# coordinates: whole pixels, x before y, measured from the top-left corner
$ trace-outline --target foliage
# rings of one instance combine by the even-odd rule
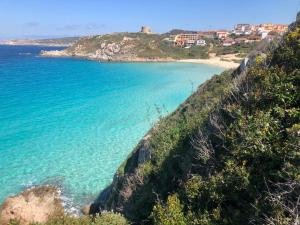
[[[49,220],[45,225],[95,225],[124,225],[129,224],[124,217],[119,214],[117,214],[110,212],[105,212],[98,215],[94,217],[85,216],[83,217],[75,217],[65,216],[54,218]]]
[[[44,225],[127,225],[129,224],[125,218],[121,215],[116,213],[110,212],[104,212],[99,215],[94,216],[90,216],[76,217],[64,215],[51,218],[48,222],[44,223]],[[14,220],[13,220],[8,224],[11,225],[21,225],[18,221]],[[33,223],[29,225],[43,225],[38,223],[37,223]]]
[[[159,203],[155,206],[154,207],[153,211],[154,223],[158,225],[186,225],[186,219],[184,216],[183,211],[183,207],[180,202],[180,201],[176,195],[172,195],[168,197],[166,206],[164,206],[160,203]]]
[[[260,42],[256,42],[252,43],[243,43],[235,45],[229,46],[225,46],[219,45],[215,46],[212,50],[213,53],[216,53],[216,55],[236,54],[238,54],[242,56],[244,56],[256,48],[259,43]]]
[[[124,165],[124,174],[129,175],[136,168],[142,176],[143,182],[131,187],[132,193],[126,203],[124,212],[127,217],[134,221],[158,224],[173,224],[176,219],[183,224],[275,224],[299,224],[300,198],[300,155],[299,151],[300,141],[300,31],[300,25],[296,23],[276,46],[272,45],[269,51],[251,59],[252,66],[245,71],[225,72],[219,76],[215,76],[204,84],[173,113],[166,118],[162,118],[158,125],[151,130],[150,147],[152,151],[151,160],[147,161],[145,166],[132,163],[136,156],[136,149]],[[122,191],[123,183],[119,182],[117,188]],[[117,199],[117,192],[111,195]]]
[[[98,50],[103,48],[103,45],[112,44],[116,44],[120,47],[120,51],[117,53],[113,53],[119,56],[132,56],[146,58],[165,58],[169,57],[175,59],[208,59],[210,53],[216,53],[217,55],[230,54],[239,54],[245,56],[259,44],[255,43],[248,43],[226,47],[222,46],[222,44],[219,40],[206,38],[207,46],[193,46],[190,48],[185,48],[174,46],[174,43],[166,40],[169,36],[169,34],[153,34],[133,33],[124,33],[118,33],[94,36],[81,38],[75,45],[67,49],[71,54],[79,50],[89,54],[93,54]]]

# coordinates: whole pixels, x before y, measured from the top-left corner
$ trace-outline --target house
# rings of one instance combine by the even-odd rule
[[[288,25],[282,24],[274,24],[268,23],[266,24],[260,24],[259,26],[258,33],[262,33],[265,32],[269,33],[270,32],[274,32],[279,34],[283,34],[288,31]]]
[[[185,46],[193,46],[194,45],[196,41],[192,39],[189,39],[185,41]]]
[[[253,35],[246,38],[248,39],[247,43],[251,43],[261,41],[261,36]]]
[[[262,32],[261,33],[261,39],[264,39],[268,36],[269,32],[265,31],[264,31]]]
[[[235,40],[236,44],[240,44],[245,43],[249,40],[246,38],[236,38]]]
[[[248,35],[252,34],[252,30],[254,28],[249,24],[237,24],[234,28],[233,33],[237,35]]]
[[[209,31],[204,31],[196,33],[201,37],[204,38],[213,39],[217,38],[217,32],[213,30]]]
[[[224,39],[228,37],[229,33],[228,31],[224,30],[218,30],[220,31],[216,31],[216,35],[218,39]]]
[[[230,38],[226,39],[223,41],[223,46],[225,47],[234,45],[235,43],[234,39]]]
[[[205,40],[203,39],[199,39],[196,41],[196,45],[199,46],[206,46],[207,45]]]
[[[288,30],[288,25],[282,24],[275,24],[273,28],[273,31],[282,35],[283,34],[287,32]]]
[[[274,25],[270,23],[265,23],[267,24],[260,24],[259,26],[259,30],[260,34],[262,32],[269,32],[273,31],[274,27]]]
[[[171,38],[174,38],[174,43],[177,47],[178,46],[182,47],[187,45],[189,46],[194,45],[197,40],[199,39],[199,35],[194,33],[189,33],[185,34],[181,34],[177,35],[176,36]]]

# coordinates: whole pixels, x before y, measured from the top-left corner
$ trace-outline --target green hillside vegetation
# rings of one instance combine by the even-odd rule
[[[259,43],[255,42],[253,43],[243,43],[236,45],[229,46],[225,46],[215,45],[211,52],[214,53],[216,53],[216,55],[235,54],[241,54],[239,55],[243,58],[246,57],[248,53],[256,49]]]
[[[162,58],[185,59],[205,59],[209,58],[209,53],[217,53],[217,55],[226,54],[233,54],[240,53],[245,55],[255,48],[258,43],[249,44],[245,44],[228,47],[223,47],[219,40],[209,39],[205,39],[207,43],[207,46],[193,46],[190,48],[183,48],[174,46],[174,44],[166,40],[169,36],[169,34],[154,34],[132,33],[116,33],[112,34],[108,34],[82,38],[73,46],[67,49],[68,52],[73,53],[80,51],[86,54],[94,54],[97,50],[105,48],[104,44],[117,46],[118,51],[115,52],[111,55],[120,56],[131,56],[143,58]]]
[[[75,217],[67,216],[57,216],[52,218],[47,222],[42,225],[129,225],[129,223],[124,217],[119,214],[110,212],[105,212],[100,215],[90,216]],[[7,225],[22,225],[19,221],[15,220],[13,220]],[[33,223],[29,225],[41,225],[43,224],[37,223]]]
[[[137,163],[139,145],[119,170],[109,196],[105,203],[106,208],[116,209],[121,208],[126,217],[138,223],[161,224],[268,224],[299,224],[300,168],[299,148],[300,124],[300,112],[299,107],[300,99],[300,26],[297,22],[280,43],[271,45],[266,54],[258,55],[253,59],[252,66],[245,71],[226,72],[207,81],[176,111],[160,121],[158,126],[152,129],[148,147],[151,151],[151,159],[143,163]]]
[[[81,38],[78,37],[66,37],[62,38],[58,38],[48,39],[44,39],[36,40],[38,43],[43,44],[43,43],[52,44],[69,45],[74,44],[76,42]]]
[[[113,33],[115,34],[100,35],[87,38],[83,38],[78,41],[75,45],[68,49],[71,52],[76,51],[76,47],[81,46],[83,50],[87,53],[94,53],[97,49],[101,49],[101,45],[104,43],[109,44],[118,44],[121,48],[124,54],[128,54],[133,55],[137,57],[148,58],[165,58],[170,57],[175,59],[190,58],[208,58],[208,47],[199,47],[195,46],[189,49],[174,47],[169,41],[163,40],[169,36],[167,35],[150,34],[136,33]],[[128,39],[125,42],[124,39]]]

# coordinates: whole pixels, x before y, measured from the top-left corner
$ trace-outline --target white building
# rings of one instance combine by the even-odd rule
[[[205,40],[201,39],[200,39],[196,41],[196,45],[199,46],[206,46],[207,45]]]
[[[262,32],[261,33],[261,39],[264,39],[268,36],[269,32],[265,31],[264,31]]]
[[[237,35],[250,35],[252,32],[252,26],[249,24],[237,24],[234,28],[233,33]]]

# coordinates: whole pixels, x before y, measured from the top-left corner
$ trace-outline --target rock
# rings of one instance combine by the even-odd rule
[[[89,215],[90,214],[91,204],[87,204],[89,205],[84,205],[86,206],[82,207],[81,212],[85,215]]]
[[[22,225],[26,225],[33,222],[42,223],[46,222],[49,218],[51,216],[61,215],[64,212],[60,198],[60,194],[57,188],[50,186],[38,186],[25,191],[20,194],[6,199],[1,207],[0,214],[0,224],[4,225],[8,224],[10,220],[18,220]]]
[[[62,57],[69,56],[71,55],[64,50],[54,50],[46,51],[42,50],[40,54],[41,56],[52,57]]]
[[[141,164],[151,159],[152,148],[151,150],[150,146],[149,141],[148,141],[151,136],[151,134],[150,136],[149,134],[145,136],[142,140],[142,142],[138,152],[138,164]]]

